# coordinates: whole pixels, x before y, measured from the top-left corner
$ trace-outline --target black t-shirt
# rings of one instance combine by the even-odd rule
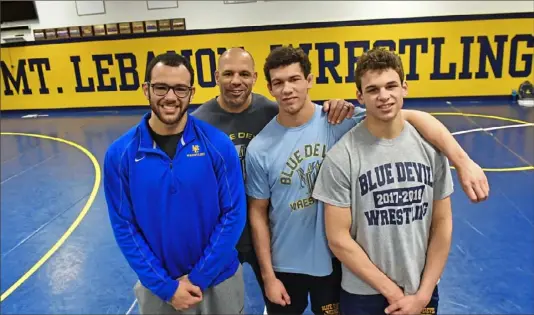
[[[183,131],[177,134],[169,135],[159,135],[148,125],[150,133],[152,137],[158,146],[172,159],[174,158],[178,144],[182,136]]]
[[[241,163],[244,176],[246,176],[245,163],[245,156],[247,147],[250,142],[278,113],[278,104],[259,94],[252,93],[252,101],[250,106],[244,111],[240,113],[230,113],[223,110],[218,103],[216,97],[205,103],[192,113],[192,115],[212,125],[227,134],[234,144],[238,153]],[[248,219],[245,228],[237,247],[240,252],[249,251],[252,249],[252,239]]]

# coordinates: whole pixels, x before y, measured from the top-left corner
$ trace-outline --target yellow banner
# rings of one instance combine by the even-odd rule
[[[322,100],[332,98],[356,99],[354,76],[355,62],[362,52],[376,45],[391,48],[401,54],[411,97],[441,97],[510,95],[524,80],[533,78],[534,18],[510,18],[504,19],[349,26],[331,26],[310,28],[252,31],[108,40],[20,46],[1,48],[1,110],[45,109],[148,105],[141,88],[148,61],[156,54],[171,50],[189,57],[195,70],[195,83],[197,90],[193,103],[200,104],[217,95],[218,91],[213,75],[218,57],[228,47],[240,46],[250,51],[255,58],[259,79],[254,91],[269,96],[263,73],[263,63],[270,50],[279,45],[300,45],[310,56],[315,83],[311,91],[312,100]]]

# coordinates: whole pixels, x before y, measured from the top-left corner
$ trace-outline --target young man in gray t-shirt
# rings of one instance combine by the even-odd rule
[[[454,190],[448,161],[446,157],[424,139],[413,126],[403,119],[400,113],[407,90],[401,59],[395,53],[379,49],[372,49],[361,56],[357,62],[356,78],[359,102],[365,104],[367,112],[366,119],[347,133],[327,154],[323,162],[314,187],[313,197],[325,203],[326,232],[330,248],[343,265],[342,288],[340,307],[342,314],[389,314],[396,311],[403,314],[437,313],[438,299],[437,286],[449,253],[452,230],[452,221],[450,196]]]

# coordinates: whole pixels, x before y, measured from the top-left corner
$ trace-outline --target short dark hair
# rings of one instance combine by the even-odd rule
[[[182,65],[186,67],[190,74],[191,78],[190,83],[192,87],[194,83],[194,71],[192,66],[188,59],[181,55],[173,52],[167,52],[156,56],[151,60],[147,66],[145,78],[145,82],[150,82],[151,78],[151,73],[156,64],[160,62],[164,65],[174,67],[178,67]]]
[[[306,79],[311,72],[311,64],[307,54],[300,48],[295,48],[291,46],[282,46],[276,48],[271,51],[266,60],[264,67],[264,72],[267,82],[270,83],[271,81],[270,70],[275,69],[282,67],[288,66],[295,63],[299,63],[301,69]]]
[[[401,59],[395,52],[378,47],[374,47],[373,49],[369,50],[363,54],[358,59],[355,72],[355,79],[358,91],[362,92],[361,87],[361,80],[364,74],[368,71],[393,69],[398,73],[401,83],[405,82],[404,81],[404,73],[402,61]]]

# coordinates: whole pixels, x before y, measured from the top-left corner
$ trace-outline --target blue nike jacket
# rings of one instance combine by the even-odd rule
[[[117,243],[128,262],[140,279],[141,283],[164,301],[170,301],[179,284],[176,279],[187,274],[191,282],[203,290],[220,283],[234,275],[239,265],[236,246],[244,228],[246,217],[246,198],[240,162],[235,148],[228,136],[214,127],[189,115],[175,156],[172,160],[157,146],[150,134],[148,126],[149,112],[139,123],[114,142],[106,152],[104,166],[104,188],[111,224]]]

